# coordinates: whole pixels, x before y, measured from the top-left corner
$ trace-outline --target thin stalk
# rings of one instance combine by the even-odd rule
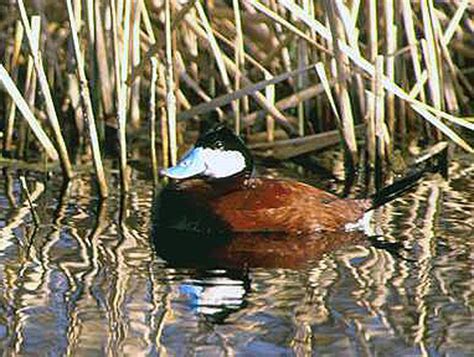
[[[395,59],[394,55],[396,50],[397,28],[394,24],[394,0],[385,0],[386,35],[386,70],[387,76],[390,81],[394,81],[395,77]],[[395,118],[395,96],[392,92],[388,92],[386,98],[387,104],[387,121],[390,135],[394,136]]]
[[[383,74],[384,68],[384,57],[380,55],[376,57],[376,70],[374,79],[375,97],[375,122],[376,144],[377,161],[382,162],[385,160],[385,156],[384,123],[385,112],[384,97],[384,91],[382,81]]]
[[[421,82],[422,72],[419,57],[418,46],[418,42],[416,38],[414,22],[413,23],[414,14],[411,7],[410,0],[402,0],[402,11],[404,22],[404,26],[405,32],[410,50],[413,68],[417,82]],[[425,93],[422,86],[420,92],[420,98],[423,103],[425,100]]]
[[[140,43],[141,45],[140,36],[141,12],[141,8],[142,0],[135,1],[132,28],[132,62],[133,68],[137,68],[140,64],[141,60],[140,55]],[[134,128],[139,127],[140,123],[140,89],[141,77],[139,73],[137,76],[134,76],[134,80],[131,87],[130,110],[130,122]]]
[[[381,80],[383,76],[384,66],[384,57],[380,55],[376,57],[374,82],[373,86],[375,89],[374,97],[375,107],[375,123],[376,145],[375,174],[375,184],[377,192],[381,189],[383,178],[383,163],[385,159],[385,149],[383,133],[384,117],[384,94],[382,82]]]
[[[171,9],[170,0],[165,0],[165,27],[166,49],[166,79],[167,89],[166,102],[168,126],[171,157],[171,165],[175,165],[177,161],[177,144],[176,121],[176,98],[174,93],[173,60],[173,55],[171,25]]]
[[[149,100],[150,140],[150,151],[152,166],[153,181],[155,186],[158,184],[159,175],[158,174],[158,163],[156,145],[156,90],[157,86],[159,65],[158,57],[155,53],[150,59],[151,67],[150,94]],[[145,30],[150,40],[152,45],[155,45],[156,41],[155,35],[154,35],[146,4],[142,2],[141,11],[142,18]]]
[[[232,0],[234,16],[236,35],[235,42],[234,61],[238,70],[234,79],[234,90],[238,91],[241,87],[241,81],[240,74],[243,70],[244,64],[244,55],[243,36],[242,23],[240,13],[239,0]],[[240,99],[235,100],[235,115],[234,119],[235,121],[234,128],[236,135],[240,135],[240,124],[241,120],[240,107]]]
[[[102,20],[101,7],[100,9],[101,1],[95,1],[95,27],[96,33],[95,40],[95,54],[97,65],[99,80],[98,84],[100,91],[104,117],[110,117],[113,113],[113,88],[108,60],[109,57],[107,52],[106,35]]]
[[[92,106],[92,101],[90,95],[87,78],[85,72],[84,65],[84,61],[82,57],[76,27],[76,23],[71,0],[66,1],[74,51],[77,65],[77,73],[80,86],[80,91],[85,112],[85,119],[88,125],[90,140],[91,143],[93,160],[99,186],[100,194],[102,198],[108,197],[108,189],[105,175],[102,163],[100,148],[96,127],[94,114]]]
[[[272,142],[274,141],[275,133],[275,122],[272,116],[268,114],[266,116],[267,142]],[[274,85],[270,85],[265,88],[265,92],[266,100],[273,105],[274,105],[275,101],[275,89]],[[266,72],[265,73],[265,79],[268,80],[272,78],[272,76]]]
[[[38,79],[39,84],[45,101],[45,105],[48,116],[55,138],[56,143],[58,146],[58,151],[64,176],[68,180],[72,178],[73,174],[72,168],[65,142],[63,137],[54,105],[50,89],[43,65],[41,52],[34,48],[31,28],[27,16],[26,10],[24,6],[23,0],[18,0],[17,3],[23,27],[24,27],[30,51],[34,61],[34,64]]]
[[[25,86],[25,98],[30,108],[34,108],[36,99],[37,77],[34,68],[33,60],[32,56],[28,56],[26,75]],[[39,48],[39,43],[41,31],[41,17],[36,15],[31,17],[31,23],[33,44],[35,48]],[[22,123],[24,125],[20,125],[20,129],[19,138],[20,136],[18,151],[17,149],[18,155],[22,157],[24,153],[24,148],[27,147],[27,143],[28,135],[27,127]]]
[[[152,166],[153,181],[156,186],[158,182],[158,165],[156,147],[156,89],[158,73],[158,60],[155,56],[151,58],[151,71],[150,94],[149,102],[150,138],[150,150]]]
[[[431,0],[421,1],[421,8],[424,31],[426,41],[422,40],[422,47],[425,43],[426,46],[422,48],[424,52],[424,56],[428,73],[428,85],[430,90],[430,94],[433,105],[437,110],[442,110],[442,99],[441,90],[442,86],[441,81],[441,73],[439,63],[438,49],[437,47],[432,18],[433,14],[432,11],[433,5]],[[437,134],[439,139],[440,139],[439,134]]]

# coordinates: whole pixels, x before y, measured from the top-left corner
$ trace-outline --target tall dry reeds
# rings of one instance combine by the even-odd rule
[[[89,143],[101,196],[107,196],[106,174],[102,164],[106,143],[116,145],[122,192],[127,192],[130,184],[128,158],[132,149],[128,141],[136,136],[147,138],[155,181],[159,167],[175,163],[184,131],[197,129],[195,120],[204,120],[215,111],[220,119],[245,136],[263,138],[268,144],[254,146],[286,158],[309,153],[322,145],[309,145],[315,136],[338,129],[348,164],[356,164],[361,160],[369,166],[390,169],[394,147],[406,152],[407,146],[433,144],[446,137],[466,151],[474,152],[466,138],[474,128],[472,102],[474,97],[469,60],[474,52],[472,6],[468,0],[438,3],[431,1],[333,1],[253,0],[226,2],[192,1],[188,2],[127,0],[66,1],[63,7],[46,2],[41,14],[33,7],[26,9],[22,0],[8,10],[20,20],[2,17],[4,40],[0,48],[5,63],[0,68],[1,83],[11,99],[5,100],[0,126],[3,152],[9,155],[24,144],[21,121],[16,120],[16,106],[48,158],[60,161],[65,179],[73,176],[70,139],[71,123],[81,145]],[[45,25],[39,33],[39,21],[28,18],[28,14],[43,16]],[[42,100],[35,101],[36,79]],[[84,106],[76,105],[79,95]],[[51,8],[64,14],[50,13]],[[64,90],[76,86],[81,90]]]

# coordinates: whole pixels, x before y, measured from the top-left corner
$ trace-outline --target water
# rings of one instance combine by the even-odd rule
[[[242,355],[442,355],[465,356],[474,354],[473,283],[474,249],[474,165],[464,157],[451,165],[451,180],[446,182],[436,175],[424,180],[415,191],[377,211],[379,227],[384,232],[385,242],[399,243],[400,249],[389,249],[390,245],[371,243],[364,239],[303,261],[293,267],[276,266],[239,268],[177,266],[169,265],[157,255],[150,240],[150,212],[153,199],[151,180],[142,172],[134,171],[133,192],[122,202],[116,194],[102,205],[94,198],[88,178],[77,178],[65,192],[56,179],[46,180],[42,174],[29,174],[26,178],[40,223],[37,229],[20,185],[18,172],[4,170],[0,177],[0,293],[0,349],[6,354],[60,355],[65,354],[191,355],[216,356],[237,354]],[[340,193],[342,185],[306,175],[303,179]],[[278,176],[289,173],[278,169]],[[111,186],[119,186],[116,179]]]

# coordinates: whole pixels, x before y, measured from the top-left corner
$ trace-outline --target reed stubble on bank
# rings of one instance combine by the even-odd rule
[[[440,3],[385,0],[379,3],[371,1],[309,1],[301,5],[290,0],[214,2],[196,1],[183,4],[171,1],[113,0],[86,1],[70,0],[61,5],[46,1],[41,13],[34,6],[27,8],[21,0],[3,10],[15,15],[19,21],[3,20],[2,51],[5,65],[1,67],[2,83],[8,94],[0,121],[2,148],[10,153],[22,145],[28,151],[21,134],[26,127],[18,117],[25,118],[37,141],[36,145],[51,160],[59,158],[65,179],[71,179],[74,169],[70,156],[70,124],[80,137],[78,150],[82,158],[90,152],[101,196],[107,196],[106,169],[101,160],[107,153],[107,141],[116,147],[122,192],[127,192],[131,183],[128,159],[134,149],[129,138],[146,137],[152,171],[156,181],[158,168],[176,163],[182,141],[216,110],[218,118],[244,136],[261,138],[276,145],[257,145],[265,155],[292,158],[292,153],[309,156],[313,150],[308,141],[295,139],[339,130],[341,146],[352,164],[359,162],[374,168],[378,161],[383,171],[391,171],[393,149],[408,153],[410,147],[428,146],[446,138],[465,151],[473,151],[468,139],[474,127],[472,103],[474,97],[469,60],[473,57],[472,6],[468,1]],[[45,26],[41,29],[28,19],[28,14],[43,16]],[[67,63],[75,63],[78,78],[72,79]],[[281,138],[291,143],[287,154],[281,153],[285,146],[277,143]],[[36,77],[41,100],[34,100]],[[81,91],[64,90],[75,83]],[[84,106],[70,104],[77,102],[80,93]],[[83,121],[89,130],[80,130]],[[362,126],[366,135],[357,134]],[[26,84],[19,79],[27,77]]]

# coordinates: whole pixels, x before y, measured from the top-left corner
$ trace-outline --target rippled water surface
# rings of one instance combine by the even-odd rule
[[[89,180],[77,178],[65,191],[55,179],[47,180],[40,174],[27,174],[28,186],[40,223],[36,228],[20,183],[18,172],[5,170],[0,175],[0,346],[2,352],[29,355],[87,354],[216,355],[293,355],[316,354],[352,355],[472,355],[474,351],[474,267],[474,165],[465,158],[451,164],[451,179],[447,182],[437,175],[425,179],[415,190],[376,212],[385,244],[371,243],[364,239],[315,257],[292,267],[256,267],[240,268],[177,266],[168,263],[156,253],[150,237],[153,194],[152,182],[142,172],[134,171],[133,192],[123,201],[117,195],[102,204],[92,195]],[[342,185],[307,177],[307,181],[340,193]]]

